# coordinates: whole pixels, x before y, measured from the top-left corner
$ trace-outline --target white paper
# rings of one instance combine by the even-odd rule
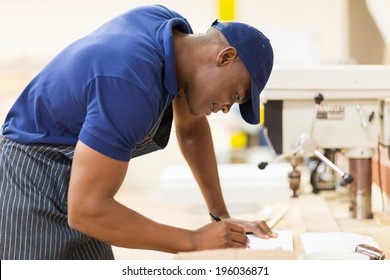
[[[284,230],[275,230],[274,232],[278,233],[278,237],[276,238],[263,239],[253,234],[249,234],[248,237],[250,241],[249,246],[250,249],[261,250],[267,250],[276,249],[280,250],[293,251],[293,240],[292,231]]]
[[[357,245],[362,244],[366,244],[381,249],[372,237],[348,232],[307,232],[300,235],[303,247],[306,254],[314,252],[354,252]]]

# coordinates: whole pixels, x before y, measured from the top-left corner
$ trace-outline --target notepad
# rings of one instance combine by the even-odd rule
[[[369,236],[353,233],[347,232],[307,232],[300,235],[301,240],[305,253],[320,252],[354,252],[357,245],[362,244],[366,244],[380,249],[380,248],[373,238]]]
[[[292,231],[286,230],[275,230],[274,232],[278,233],[278,237],[276,238],[265,239],[258,237],[257,236],[253,234],[249,234],[248,237],[250,241],[249,245],[250,249],[261,250],[274,250],[272,249],[278,250],[293,251],[293,238]]]

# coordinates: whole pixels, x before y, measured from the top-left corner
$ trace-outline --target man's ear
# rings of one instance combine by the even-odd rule
[[[237,56],[237,50],[233,47],[230,46],[225,48],[218,54],[216,61],[218,66],[221,66],[226,65],[235,60]]]

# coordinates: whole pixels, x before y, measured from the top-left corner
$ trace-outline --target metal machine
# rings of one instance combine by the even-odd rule
[[[310,180],[313,187],[313,192],[334,188],[341,177],[341,185],[348,185],[350,197],[350,213],[353,218],[363,219],[372,217],[371,205],[372,165],[371,161],[379,141],[390,147],[390,122],[387,110],[390,106],[390,67],[386,66],[362,65],[335,65],[331,66],[299,67],[275,67],[268,83],[261,97],[265,107],[265,119],[264,128],[273,148],[278,156],[269,162],[263,162],[258,165],[261,170],[273,161],[282,160],[288,160],[294,169],[288,174],[290,182],[290,187],[296,197],[300,181],[300,173],[297,168],[306,158],[309,162],[308,166],[311,170],[311,176]],[[336,164],[335,157],[339,153],[348,159],[347,164],[341,168]]]

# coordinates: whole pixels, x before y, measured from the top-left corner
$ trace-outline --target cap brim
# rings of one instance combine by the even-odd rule
[[[260,91],[257,86],[253,78],[252,77],[251,86],[251,99],[246,102],[242,104],[240,104],[240,112],[242,117],[247,123],[255,125],[260,123],[260,103],[259,99]]]

